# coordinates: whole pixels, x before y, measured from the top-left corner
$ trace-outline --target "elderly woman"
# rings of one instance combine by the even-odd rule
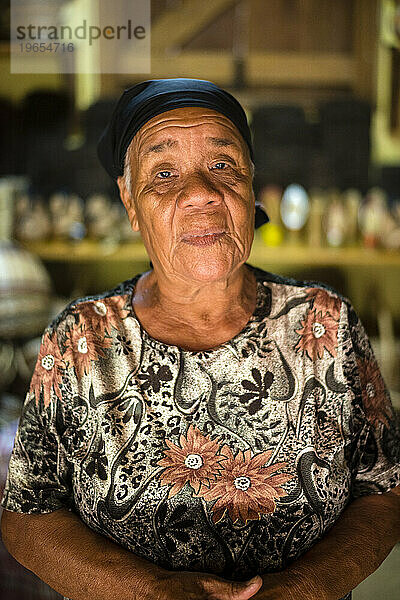
[[[248,600],[309,600],[349,598],[354,587],[376,569],[400,538],[400,441],[394,412],[366,333],[349,300],[321,283],[296,281],[268,273],[247,263],[254,235],[255,213],[251,137],[243,110],[232,96],[207,81],[178,79],[146,81],[125,91],[99,144],[100,160],[117,183],[133,229],[140,232],[153,268],[104,293],[74,301],[46,329],[17,432],[2,504],[4,542],[13,556],[59,592],[74,600]]]

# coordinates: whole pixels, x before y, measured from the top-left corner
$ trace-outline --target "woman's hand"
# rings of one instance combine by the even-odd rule
[[[290,569],[286,569],[280,572],[276,572],[262,575],[263,583],[259,590],[251,600],[326,600],[327,598],[324,591],[318,587],[315,581],[299,573],[293,573]]]
[[[157,588],[152,596],[152,600],[247,600],[257,593],[262,585],[262,579],[259,575],[249,581],[245,582],[230,581],[214,575],[206,573],[188,572],[187,571],[175,572],[168,571],[159,580],[157,584]]]

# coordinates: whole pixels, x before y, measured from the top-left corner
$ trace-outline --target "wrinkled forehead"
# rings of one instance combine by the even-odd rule
[[[149,150],[162,151],[165,147],[165,141],[169,139],[169,147],[174,144],[177,146],[182,143],[194,133],[198,136],[205,138],[211,145],[230,147],[237,152],[249,155],[247,145],[234,123],[224,115],[212,109],[197,107],[184,107],[164,112],[152,118],[141,127],[131,142],[132,150],[139,157],[147,155]]]

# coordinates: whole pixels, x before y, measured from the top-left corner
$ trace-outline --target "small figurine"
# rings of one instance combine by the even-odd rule
[[[347,219],[340,193],[337,189],[332,189],[329,194],[328,198],[328,202],[324,216],[323,222],[326,235],[327,242],[329,246],[338,247],[342,246],[345,240],[347,223]]]
[[[389,249],[396,250],[400,249],[400,201],[393,201],[391,208],[387,212],[383,220],[380,240],[382,246]]]
[[[290,240],[293,244],[298,242],[298,232],[302,229],[306,222],[309,214],[310,205],[308,195],[305,189],[300,184],[291,184],[285,189],[282,199],[280,210],[283,223],[290,232]]]
[[[380,188],[376,187],[370,189],[363,203],[361,204],[358,215],[360,229],[362,233],[364,246],[369,248],[373,248],[378,246],[388,213],[388,210],[385,191]]]
[[[107,196],[100,194],[94,194],[87,199],[86,204],[86,221],[89,236],[97,240],[112,239],[118,242],[120,237],[118,224],[119,218],[119,213],[118,206],[110,202]]]
[[[79,241],[84,238],[86,233],[86,229],[84,223],[84,204],[82,199],[74,194],[69,195],[68,206],[67,210],[68,222],[68,235],[71,240]]]
[[[362,202],[362,196],[359,190],[350,187],[344,194],[345,212],[346,210],[347,231],[346,236],[348,244],[352,246],[357,245],[358,239],[358,217],[360,206]]]
[[[68,214],[68,194],[61,192],[57,192],[50,197],[49,204],[52,226],[53,237],[57,239],[68,239],[69,235],[70,222],[70,218]]]
[[[17,199],[16,210],[15,234],[17,239],[21,241],[36,241],[48,239],[51,233],[51,220],[47,209],[42,199],[38,197],[32,199],[24,195]]]

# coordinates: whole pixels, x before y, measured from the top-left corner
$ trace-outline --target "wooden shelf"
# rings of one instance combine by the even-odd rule
[[[253,246],[249,261],[256,263],[276,265],[321,266],[344,266],[367,267],[373,266],[377,267],[384,266],[389,266],[400,267],[400,252],[380,249],[369,249],[360,247],[338,248],[315,248],[304,246],[284,246],[271,248],[266,246],[261,242],[255,242]]]
[[[66,262],[77,263],[105,261],[110,262],[126,261],[133,262],[149,260],[147,253],[141,241],[121,244],[116,244],[86,240],[77,243],[73,242],[51,240],[47,241],[24,243],[23,247],[35,254],[41,259],[46,262]]]
[[[248,262],[258,265],[266,265],[327,266],[381,267],[380,266],[400,267],[400,252],[387,250],[367,249],[359,247],[345,248],[314,248],[303,246],[266,247],[261,240],[255,239]],[[58,241],[34,242],[24,244],[25,248],[35,254],[45,262],[85,263],[102,262],[145,262],[149,260],[146,250],[140,241],[115,245],[86,240],[79,243],[73,243]]]

